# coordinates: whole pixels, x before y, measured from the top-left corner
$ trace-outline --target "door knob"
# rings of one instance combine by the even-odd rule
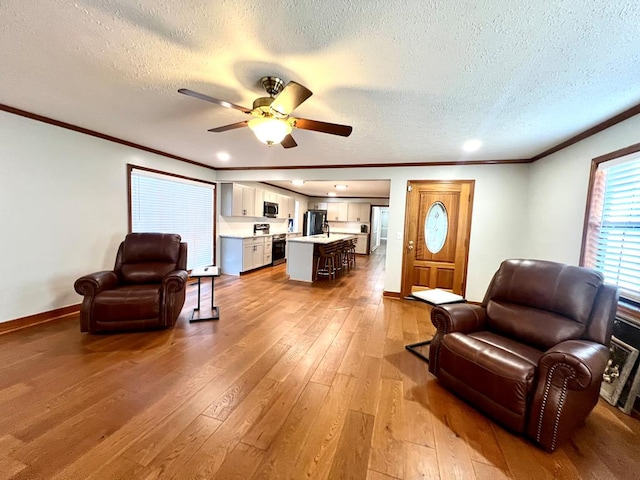
[[[414,243],[412,240],[408,242],[408,249],[411,250],[414,248]]]

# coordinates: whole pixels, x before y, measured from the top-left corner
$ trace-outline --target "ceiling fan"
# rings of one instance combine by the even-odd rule
[[[290,116],[292,112],[312,95],[311,91],[299,83],[291,81],[285,86],[284,82],[280,78],[272,76],[261,77],[260,82],[270,96],[257,98],[253,103],[253,109],[247,108],[184,88],[180,88],[177,92],[196,98],[216,104],[224,107],[238,110],[255,118],[215,128],[209,129],[210,132],[223,132],[247,126],[252,129],[258,140],[270,146],[279,143],[285,148],[290,148],[298,146],[291,134],[293,128],[309,130],[347,137],[352,133],[352,126],[329,123]]]

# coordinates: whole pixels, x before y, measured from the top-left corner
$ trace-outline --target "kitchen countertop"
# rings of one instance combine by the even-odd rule
[[[355,234],[344,234],[332,233],[328,238],[326,234],[322,234],[310,236],[295,237],[288,240],[291,242],[301,243],[322,244],[328,244],[336,241],[349,239],[354,238]]]
[[[332,233],[342,234],[357,235],[367,235],[370,233],[368,232],[362,232],[358,230],[348,231],[350,230],[334,230],[336,231]]]
[[[220,234],[219,236],[222,238],[234,238],[243,239],[247,238],[272,237],[275,235],[284,235],[282,234],[291,235],[299,234],[302,232],[279,232],[281,233],[258,234],[241,234],[237,233],[231,234]]]

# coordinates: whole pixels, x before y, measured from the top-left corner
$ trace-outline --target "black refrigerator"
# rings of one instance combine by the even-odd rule
[[[321,234],[323,233],[322,226],[325,222],[327,217],[327,210],[309,210],[304,214],[303,221],[303,230],[302,235],[307,236]]]

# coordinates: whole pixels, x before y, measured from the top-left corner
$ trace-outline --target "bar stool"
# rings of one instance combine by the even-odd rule
[[[346,241],[347,245],[346,251],[348,266],[349,269],[356,269],[356,245],[354,239],[350,239]]]
[[[316,268],[315,279],[317,280],[321,277],[332,279],[336,279],[336,253],[335,244],[331,244],[327,245],[317,245],[318,253],[316,263]]]

